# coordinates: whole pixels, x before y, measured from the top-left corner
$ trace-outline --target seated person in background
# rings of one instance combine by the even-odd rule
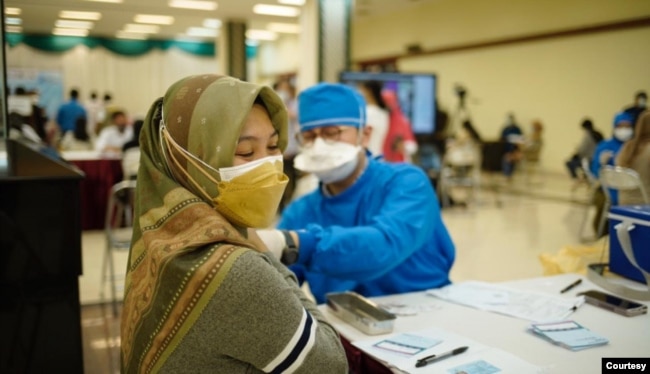
[[[139,119],[134,122],[133,127],[133,138],[122,146],[122,166],[124,179],[136,179],[139,166],[140,153],[139,142],[139,138],[141,130],[144,121]]]
[[[282,171],[282,153],[287,143],[287,112],[281,100],[269,87],[258,86],[229,77],[213,75],[197,75],[182,79],[171,86],[163,97],[154,102],[146,118],[141,137],[141,164],[137,184],[133,238],[130,250],[121,325],[121,372],[126,373],[146,372],[261,373],[291,372],[302,373],[347,373],[347,360],[337,333],[326,321],[314,303],[305,297],[292,273],[269,253],[250,227],[267,227],[273,220],[287,180]]]
[[[639,117],[636,124],[634,137],[623,145],[615,161],[616,165],[633,169],[638,173],[646,193],[650,198],[650,111],[646,110]],[[619,195],[619,203],[623,205],[631,205],[648,203],[643,200],[643,197],[639,191],[621,191]]]
[[[133,135],[131,139],[125,143],[122,147],[122,151],[124,152],[130,149],[135,148],[139,148],[139,138],[140,134],[144,121],[140,119],[137,119],[133,124]]]
[[[480,160],[481,145],[482,141],[480,136],[469,119],[462,122],[462,127],[457,131],[456,135],[448,140],[446,154],[445,162],[454,166],[470,166],[477,165]]]
[[[26,123],[26,117],[16,112],[13,111],[8,114],[8,120],[9,138],[15,139],[22,138],[30,141],[34,143],[41,144],[42,140],[34,129],[30,125]]]
[[[510,178],[513,174],[517,163],[522,157],[521,152],[518,145],[521,144],[523,138],[523,134],[521,129],[515,121],[514,115],[511,113],[507,116],[506,124],[502,130],[500,137],[500,140],[507,143],[506,147],[506,151],[503,158],[502,167],[503,172],[506,177]]]
[[[592,121],[589,119],[584,119],[581,125],[583,132],[582,139],[574,154],[572,155],[571,159],[566,162],[566,165],[572,178],[577,181],[579,177],[577,171],[582,168],[582,160],[586,159],[591,162],[597,144],[603,140],[603,135],[598,131],[594,129]]]
[[[91,139],[87,131],[87,122],[86,117],[78,117],[75,123],[75,127],[73,131],[69,131],[64,134],[60,144],[60,149],[63,151],[70,151],[93,150],[93,145]]]
[[[523,158],[526,162],[534,163],[538,163],[540,158],[541,151],[543,146],[543,126],[540,120],[535,120],[532,124],[532,131],[530,136],[525,137],[524,141],[521,147]]]
[[[449,273],[455,257],[454,245],[442,219],[437,198],[429,180],[420,168],[406,163],[389,163],[375,159],[364,149],[369,140],[370,130],[365,127],[365,104],[363,98],[352,88],[338,84],[321,83],[302,92],[299,96],[299,114],[301,153],[296,157],[295,164],[298,169],[315,174],[321,181],[317,189],[290,204],[283,213],[278,226],[281,230],[259,230],[260,235],[271,251],[282,257],[284,263],[293,265],[291,269],[306,280],[314,296],[319,303],[325,302],[325,293],[351,290],[368,297],[436,288],[450,284]]]
[[[95,144],[95,149],[101,153],[118,155],[121,154],[123,145],[133,138],[133,128],[129,126],[126,114],[122,111],[115,111],[111,116],[111,124],[101,130]]]
[[[632,138],[633,134],[632,122],[632,116],[628,113],[624,112],[620,112],[615,115],[613,123],[613,138],[601,141],[596,147],[591,164],[590,169],[593,175],[598,179],[600,170],[603,165],[613,165],[616,157],[625,142]],[[597,210],[593,223],[594,229],[597,233],[605,202],[605,196],[601,189],[598,189],[594,198],[594,204]],[[618,198],[615,190],[611,194],[613,206],[618,204]]]

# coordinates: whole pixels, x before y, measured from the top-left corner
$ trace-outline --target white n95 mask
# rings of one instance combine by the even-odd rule
[[[621,127],[619,128],[615,128],[613,134],[615,138],[622,142],[624,142],[632,138],[633,134],[633,129],[628,127]]]
[[[301,171],[315,174],[319,180],[326,184],[340,181],[352,174],[358,163],[358,155],[361,150],[360,146],[342,142],[327,143],[318,136],[310,147],[303,147],[294,160],[294,166]]]

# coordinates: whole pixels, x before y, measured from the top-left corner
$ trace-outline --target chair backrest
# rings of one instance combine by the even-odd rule
[[[140,150],[137,146],[132,148],[128,148],[123,154],[122,159],[123,180],[133,179],[137,176],[140,160]]]
[[[507,150],[508,143],[503,141],[486,141],[482,143],[481,167],[483,171],[490,172],[501,172],[503,169],[503,158]]]
[[[619,166],[615,166],[605,165],[600,171],[600,177],[599,179],[608,198],[611,198],[608,190],[628,191],[632,191],[636,190],[639,191],[645,203],[650,203],[648,196],[637,172],[632,169]]]
[[[113,185],[111,189],[107,207],[105,225],[105,229],[108,235],[112,231],[120,228],[132,226],[134,210],[133,208],[135,199],[136,180],[124,180]]]

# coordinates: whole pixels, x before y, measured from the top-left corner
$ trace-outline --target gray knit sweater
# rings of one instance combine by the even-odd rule
[[[295,276],[274,257],[250,250],[239,257],[215,294],[180,344],[163,365],[161,372],[175,373],[347,373],[347,360],[337,333],[331,325],[327,323],[315,304],[305,296],[298,286]]]

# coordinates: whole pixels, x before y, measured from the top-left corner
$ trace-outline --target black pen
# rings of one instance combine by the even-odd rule
[[[581,284],[582,280],[583,279],[579,279],[577,280],[566,287],[560,291],[560,293],[564,293],[572,289],[580,284]]]
[[[460,354],[466,351],[468,348],[467,346],[463,346],[441,354],[428,356],[418,360],[415,366],[418,367],[423,367],[431,363],[453,356]]]

